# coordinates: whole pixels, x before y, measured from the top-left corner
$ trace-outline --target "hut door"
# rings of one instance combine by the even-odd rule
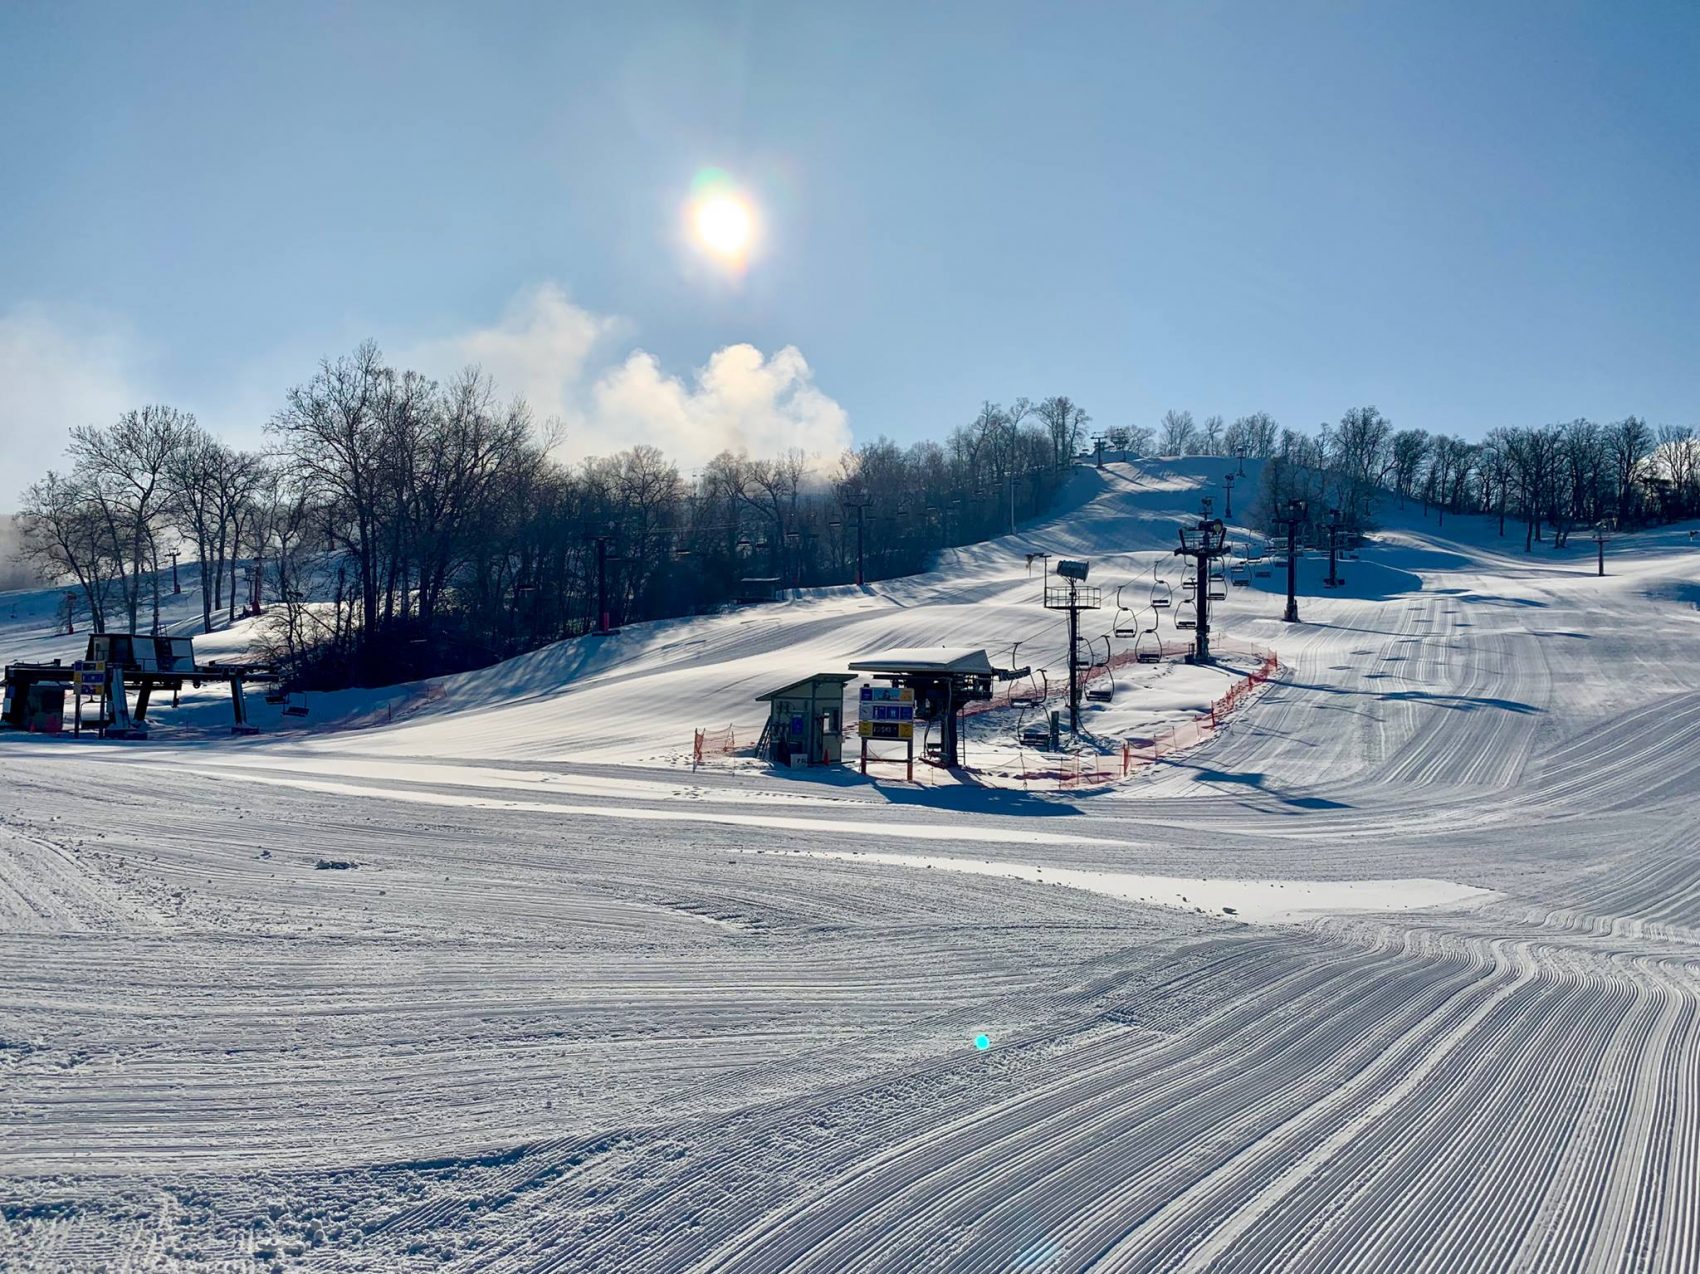
[[[841,760],[841,742],[839,738],[839,722],[840,708],[827,708],[817,715],[815,726],[815,736],[812,741],[811,760],[821,764],[833,764]]]

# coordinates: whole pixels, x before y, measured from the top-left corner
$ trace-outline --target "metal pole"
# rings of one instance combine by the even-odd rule
[[[856,504],[857,514],[856,542],[857,548],[856,584],[859,588],[865,585],[864,566],[864,542],[865,504]]]
[[[1596,538],[1598,553],[1598,574],[1601,578],[1605,575],[1604,566],[1604,538],[1603,533],[1597,533]]]
[[[1344,582],[1337,577],[1337,544],[1339,528],[1338,515],[1338,509],[1330,510],[1329,537],[1329,548],[1330,560],[1329,573],[1326,583],[1328,587],[1338,587]]]
[[[181,594],[178,571],[178,561],[179,553],[173,550],[170,554],[172,561],[173,587],[173,595]]]
[[[1071,731],[1078,735],[1080,728],[1079,713],[1078,654],[1078,613],[1076,585],[1071,579],[1069,589],[1069,658],[1068,662],[1069,676],[1069,702]]]
[[[1296,596],[1296,568],[1297,554],[1296,531],[1299,519],[1290,517],[1285,521],[1288,533],[1287,590],[1287,597],[1284,621],[1290,623],[1300,622]]]
[[[1206,537],[1197,559],[1196,618],[1195,663],[1206,664],[1210,662],[1208,608],[1209,580],[1209,545]],[[1206,530],[1203,535],[1209,536]]]
[[[599,633],[604,634],[610,633],[610,627],[606,584],[607,536],[596,536],[598,580],[597,584],[599,627]]]
[[[1225,512],[1225,518],[1231,519],[1233,515],[1232,506],[1232,494],[1235,475],[1231,474],[1225,476],[1224,483],[1226,491]]]

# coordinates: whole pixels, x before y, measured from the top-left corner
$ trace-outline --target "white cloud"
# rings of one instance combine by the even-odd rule
[[[689,382],[663,372],[656,357],[639,350],[598,379],[592,392],[589,420],[594,436],[649,442],[684,464],[700,463],[723,450],[744,451],[756,456],[773,456],[795,447],[813,455],[833,455],[851,442],[848,420],[843,408],[814,385],[812,370],[798,349],[787,345],[768,359],[751,344],[737,344],[717,350]]]
[[[21,490],[51,467],[64,467],[63,448],[71,426],[109,423],[123,411],[147,400],[139,385],[140,350],[129,329],[107,317],[89,312],[21,305],[0,314],[0,509],[13,508]]]
[[[395,361],[441,378],[469,365],[478,365],[491,377],[504,397],[522,396],[540,419],[574,417],[578,390],[593,350],[624,327],[619,321],[597,316],[573,304],[559,284],[545,283],[518,294],[496,325],[401,349]]]
[[[559,419],[567,426],[562,450],[572,456],[604,454],[642,443],[653,444],[682,466],[697,465],[725,449],[773,456],[794,447],[812,455],[833,456],[851,442],[848,418],[842,407],[815,385],[811,367],[796,347],[785,346],[769,357],[748,343],[719,348],[687,378],[667,373],[655,356],[638,348],[610,361],[610,345],[629,328],[622,320],[600,316],[573,304],[558,285],[550,283],[526,290],[514,299],[497,324],[398,352],[397,362],[442,377],[470,363],[484,368],[504,396],[522,395],[540,420]]]
[[[667,372],[655,356],[620,339],[631,330],[627,321],[594,313],[573,303],[559,284],[545,283],[518,293],[495,324],[424,342],[388,341],[391,362],[443,378],[472,363],[483,367],[504,397],[523,396],[540,423],[558,418],[565,426],[564,456],[607,454],[641,443],[653,444],[683,468],[699,465],[724,449],[771,457],[793,447],[829,460],[852,442],[845,410],[818,387],[806,358],[792,345],[767,355],[750,344],[732,344],[711,352],[704,364],[683,374]],[[49,468],[64,466],[64,445],[70,426],[109,423],[125,410],[153,401],[168,401],[195,411],[204,425],[236,446],[259,444],[259,425],[275,410],[288,386],[311,375],[311,362],[298,352],[277,350],[236,365],[225,362],[192,394],[157,395],[157,363],[128,326],[110,316],[65,308],[21,305],[0,313],[0,513],[15,508],[20,491]]]

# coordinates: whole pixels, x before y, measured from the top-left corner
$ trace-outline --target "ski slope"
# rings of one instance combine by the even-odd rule
[[[1008,539],[948,553],[928,576],[570,642],[441,685],[315,702],[307,727],[234,741],[210,708],[142,745],[0,735],[0,1268],[608,1271],[1689,1270],[1700,1264],[1700,588],[1686,527],[1615,541],[1601,580],[1589,544],[1526,556],[1487,521],[1384,508],[1384,530],[1336,594],[1319,596],[1325,562],[1303,563],[1303,624],[1281,624],[1280,574],[1231,593],[1219,620],[1235,649],[1276,648],[1288,671],[1206,743],[1100,792],[1032,788],[686,764],[693,728],[759,726],[758,692],[890,647],[966,643],[1060,669],[1061,621],[1040,609],[1026,551],[1090,555],[1093,584],[1145,580],[1228,462],[1193,460],[1081,473],[1058,517]],[[1133,675],[1091,727],[1106,738],[1196,710],[1216,674],[1167,667]],[[74,655],[20,599],[0,651]],[[1014,723],[990,721],[967,751],[992,756]]]

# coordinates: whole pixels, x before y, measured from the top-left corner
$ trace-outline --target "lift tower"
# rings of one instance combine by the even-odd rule
[[[1080,731],[1081,670],[1090,665],[1090,659],[1082,663],[1079,654],[1079,611],[1101,608],[1101,597],[1099,588],[1086,586],[1084,582],[1089,570],[1089,561],[1060,558],[1056,567],[1056,574],[1067,581],[1066,586],[1047,586],[1043,602],[1047,609],[1066,612],[1068,617],[1068,659],[1070,728],[1077,735]]]
[[[1306,520],[1308,508],[1306,500],[1289,499],[1286,508],[1286,516],[1278,520],[1287,528],[1287,596],[1284,621],[1290,623],[1300,622],[1296,592],[1296,565],[1299,546],[1298,527]]]
[[[1329,515],[1328,533],[1329,537],[1329,574],[1324,583],[1327,588],[1337,588],[1343,586],[1345,581],[1339,577],[1337,568],[1339,539],[1345,528],[1342,526],[1340,510],[1336,508],[1330,508]]]
[[[1174,551],[1175,555],[1195,559],[1197,573],[1195,600],[1197,608],[1194,663],[1210,664],[1208,605],[1210,588],[1210,563],[1228,554],[1225,524],[1219,519],[1205,516],[1193,527],[1182,526],[1179,530],[1180,544]]]

